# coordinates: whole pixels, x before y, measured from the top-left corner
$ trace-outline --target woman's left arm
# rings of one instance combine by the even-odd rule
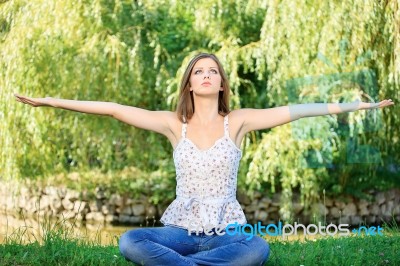
[[[393,105],[394,104],[391,99],[387,100],[384,100],[378,103],[368,103],[357,101],[349,103],[318,103],[300,104],[264,109],[242,109],[240,110],[243,121],[243,129],[246,133],[251,131],[272,128],[281,125],[306,117],[311,117],[342,113],[368,109],[381,108]]]

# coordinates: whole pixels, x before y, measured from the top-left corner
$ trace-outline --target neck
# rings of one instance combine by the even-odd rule
[[[191,120],[195,119],[199,124],[206,125],[211,122],[214,121],[220,117],[219,113],[218,112],[218,98],[211,98],[195,97],[194,100],[195,108],[195,112]]]

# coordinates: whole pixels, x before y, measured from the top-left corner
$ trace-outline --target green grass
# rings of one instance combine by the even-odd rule
[[[400,243],[400,236],[363,237],[326,238],[314,241],[298,242],[277,242],[271,243],[271,254],[269,260],[266,265],[285,265],[355,265],[400,265],[400,257],[399,253]]]
[[[327,238],[315,240],[297,241],[292,242],[276,240],[270,241],[271,255],[266,265],[335,265],[400,265],[400,234],[397,227],[394,231],[386,230],[387,234],[383,236],[358,236],[335,238]],[[20,237],[23,231],[7,238],[4,244],[0,244],[0,265],[133,265],[120,256],[116,242],[108,246],[101,246],[95,241],[69,238],[67,232],[60,230],[53,230],[46,233],[41,241],[36,240],[29,244],[21,244]]]

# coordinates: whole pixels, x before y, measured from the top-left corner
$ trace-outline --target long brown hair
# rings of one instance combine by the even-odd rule
[[[191,119],[195,111],[194,101],[193,96],[193,92],[190,91],[190,79],[191,73],[195,64],[201,59],[206,58],[210,58],[216,62],[222,79],[222,83],[223,91],[219,91],[218,104],[218,113],[223,116],[225,116],[230,113],[229,106],[229,99],[230,89],[228,80],[225,72],[222,65],[218,59],[214,54],[201,53],[192,58],[187,67],[182,78],[180,88],[178,104],[176,110],[178,118],[181,122],[186,122]]]

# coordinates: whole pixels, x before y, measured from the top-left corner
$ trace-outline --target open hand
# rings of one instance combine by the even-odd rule
[[[382,101],[377,103],[372,103],[360,102],[359,104],[359,108],[357,109],[362,110],[368,109],[383,108],[389,106],[394,105],[394,102],[390,99],[386,99]]]
[[[51,97],[41,98],[34,98],[21,95],[14,93],[15,98],[16,96],[16,101],[33,106],[33,107],[46,106],[51,106],[50,102],[52,98]]]

